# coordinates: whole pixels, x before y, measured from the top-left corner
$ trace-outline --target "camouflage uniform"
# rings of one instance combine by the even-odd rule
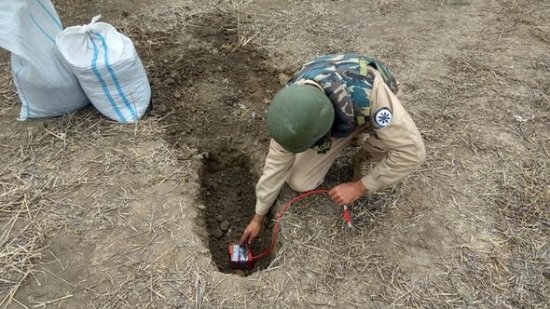
[[[288,84],[306,84],[314,86],[323,91],[331,101],[335,109],[335,118],[330,134],[325,141],[302,153],[294,154],[285,150],[272,139],[262,175],[256,186],[256,214],[264,215],[272,205],[285,181],[296,191],[305,191],[313,189],[321,184],[328,170],[338,154],[360,132],[368,132],[369,136],[362,148],[373,157],[381,160],[369,175],[363,176],[361,180],[370,193],[395,183],[408,175],[421,164],[425,156],[423,141],[414,123],[395,95],[397,91],[397,84],[391,72],[381,62],[363,55],[349,53],[324,55],[308,63],[290,80]]]
[[[369,116],[370,96],[374,79],[374,74],[368,72],[368,65],[378,70],[386,83],[394,93],[397,93],[397,84],[391,72],[381,63],[374,59],[358,54],[348,54],[332,55],[333,54],[320,57],[311,62],[305,64],[301,71],[296,74],[289,82],[289,84],[302,84],[312,80],[322,87],[325,93],[331,100],[335,108],[336,115],[331,134],[334,137],[339,138],[348,136],[358,125],[364,125]]]

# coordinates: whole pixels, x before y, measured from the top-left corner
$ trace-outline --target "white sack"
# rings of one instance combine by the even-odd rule
[[[69,27],[56,36],[56,44],[64,59],[68,62],[86,94],[94,106],[104,115],[116,121],[123,123],[130,123],[135,122],[141,118],[147,109],[151,96],[151,91],[145,70],[130,39],[117,31],[114,27],[109,24],[97,21],[101,16],[95,16],[89,25]]]
[[[89,103],[70,69],[60,56],[54,42],[56,34],[64,30],[61,22],[50,0],[0,0],[0,47],[11,52],[11,68],[13,77],[22,105],[19,118],[21,120],[61,115],[78,110]]]

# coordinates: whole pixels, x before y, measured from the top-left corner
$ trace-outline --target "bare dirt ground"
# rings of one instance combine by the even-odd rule
[[[109,1],[58,0],[53,2],[66,26],[85,23],[98,14],[134,40],[153,86],[154,111],[136,126],[111,123],[91,108],[63,118],[16,122],[19,104],[11,79],[7,54],[0,55],[0,306],[8,308],[205,308],[315,307],[358,308],[401,307],[549,308],[550,297],[550,2],[546,0],[433,0],[265,1],[115,0]],[[228,270],[224,255],[227,243],[236,240],[253,212],[254,189],[269,140],[263,122],[268,103],[283,81],[309,59],[323,53],[344,51],[365,52],[387,63],[401,83],[400,98],[412,115],[424,137],[428,153],[425,165],[403,183],[357,202],[352,208],[353,229],[344,229],[339,210],[325,198],[310,199],[308,206],[292,208],[283,220],[278,251],[249,274]],[[323,186],[327,188],[351,177],[352,147],[338,160]],[[257,251],[270,241],[270,228],[262,233]],[[294,194],[285,188],[276,205],[289,200]]]

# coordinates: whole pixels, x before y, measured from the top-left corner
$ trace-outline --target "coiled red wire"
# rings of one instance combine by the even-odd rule
[[[270,254],[274,247],[276,242],[279,230],[279,224],[281,219],[283,215],[287,210],[290,206],[308,197],[313,195],[317,195],[328,194],[329,190],[323,189],[317,189],[319,190],[314,190],[302,193],[283,205],[281,209],[278,213],[276,217],[275,225],[273,231],[271,243],[269,247],[261,253],[257,255],[252,257],[252,261],[253,260],[259,259],[266,256]]]

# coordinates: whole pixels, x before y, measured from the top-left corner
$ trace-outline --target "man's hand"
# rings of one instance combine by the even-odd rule
[[[254,239],[259,235],[262,223],[264,217],[265,216],[256,214],[246,228],[240,240],[240,244],[251,244]]]
[[[329,191],[329,195],[333,202],[341,206],[351,203],[360,198],[367,190],[361,181],[344,183],[336,186]]]

